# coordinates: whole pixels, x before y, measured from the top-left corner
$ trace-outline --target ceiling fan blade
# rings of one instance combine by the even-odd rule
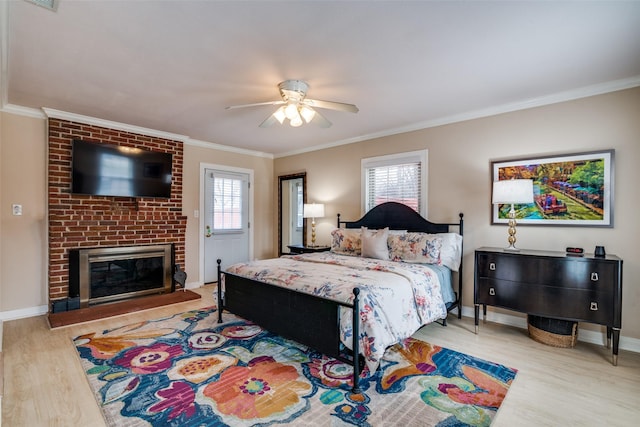
[[[332,126],[332,123],[321,114],[317,111],[315,111],[315,114],[311,122],[323,128],[328,128]]]
[[[330,101],[326,101],[310,99],[303,99],[302,103],[312,107],[328,109],[356,113],[360,110],[355,105],[351,104]]]
[[[271,114],[258,126],[262,128],[267,128],[272,126],[273,125],[278,121],[274,115],[275,114]]]
[[[281,105],[285,103],[285,102],[281,100],[279,101],[272,101],[257,103],[238,105],[224,107],[228,110],[248,107],[262,106],[267,105]]]

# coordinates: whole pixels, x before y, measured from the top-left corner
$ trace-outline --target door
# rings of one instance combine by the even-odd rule
[[[233,172],[211,169],[205,169],[204,237],[204,282],[209,283],[217,281],[217,259],[221,259],[223,269],[235,263],[249,260],[249,175],[245,173]]]

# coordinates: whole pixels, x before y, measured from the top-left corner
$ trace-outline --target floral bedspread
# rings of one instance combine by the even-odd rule
[[[387,347],[409,337],[422,326],[446,316],[446,307],[443,301],[438,276],[428,265],[403,263],[322,252],[305,254],[236,264],[226,268],[227,272],[252,279],[318,296],[351,303],[354,297],[352,291],[357,286],[360,290],[360,350],[370,371],[374,373]],[[342,307],[340,322],[341,341],[348,348],[352,349],[352,311]]]

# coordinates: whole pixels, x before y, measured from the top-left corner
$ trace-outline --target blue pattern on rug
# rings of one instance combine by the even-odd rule
[[[365,370],[361,382],[362,393],[354,394],[351,390],[351,366],[318,353],[304,346],[272,334],[251,323],[230,315],[225,315],[230,321],[218,325],[214,308],[205,308],[158,319],[76,337],[74,342],[89,381],[109,426],[267,426],[281,424],[371,426],[389,424],[415,424],[444,427],[455,426],[489,426],[518,371],[513,369],[411,338],[388,349],[378,370],[372,376]]]

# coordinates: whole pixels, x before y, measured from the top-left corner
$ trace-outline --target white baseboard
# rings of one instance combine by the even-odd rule
[[[195,289],[204,286],[204,283],[202,282],[187,282],[189,283],[185,283],[185,289]]]
[[[527,329],[527,324],[526,317],[515,316],[507,314],[488,311],[486,320],[491,322]],[[599,345],[606,345],[606,334],[603,327],[603,332],[599,332],[591,330],[583,329],[578,329],[578,341]],[[632,338],[621,335],[619,345],[619,349],[640,353],[640,339]],[[475,318],[474,308],[463,306],[462,315],[466,317]],[[482,322],[482,312],[480,315]]]
[[[42,306],[32,307],[21,309],[8,311],[4,311],[0,312],[0,321],[6,321],[19,319],[23,318],[39,316],[40,315],[47,314],[49,310],[47,304]]]

